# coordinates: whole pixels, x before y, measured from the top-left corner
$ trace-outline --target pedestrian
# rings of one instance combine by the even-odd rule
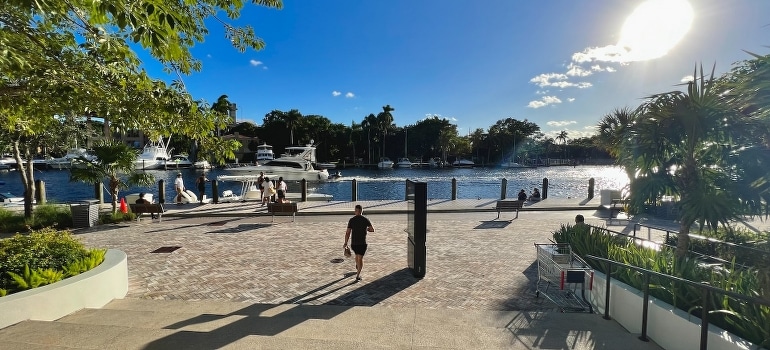
[[[283,203],[287,202],[286,199],[287,184],[284,182],[283,177],[279,177],[279,179],[277,185],[277,202],[279,203]]]
[[[196,182],[197,188],[199,192],[199,204],[203,204],[203,200],[205,193],[205,183],[209,181],[210,180],[205,177],[205,173],[203,173],[197,178]]]
[[[135,202],[135,204],[152,204],[152,202],[146,199],[145,196],[146,194],[143,192],[142,191],[139,195],[138,199]],[[151,219],[155,219],[156,218],[154,213],[151,213]]]
[[[363,258],[368,246],[366,242],[366,238],[367,232],[373,232],[375,231],[370,221],[362,215],[362,209],[361,205],[355,205],[355,215],[349,220],[345,236],[345,240],[343,248],[351,248],[355,254],[356,270],[357,270],[356,281],[361,281],[361,272],[363,265]],[[347,245],[350,239],[350,246]]]
[[[585,220],[583,215],[579,214],[575,216],[575,226],[584,226],[585,224]]]
[[[181,173],[178,173],[174,185],[175,183],[175,189],[177,193],[176,200],[176,204],[179,205],[183,204],[182,202],[183,194],[185,190],[183,178]]]
[[[264,195],[264,178],[265,180],[264,172],[260,172],[260,174],[257,180],[257,184],[260,191],[260,197],[261,199]]]
[[[524,189],[521,189],[519,193],[518,194],[518,200],[522,201],[526,201],[528,196],[527,195]]]
[[[271,190],[273,187],[272,183],[269,178],[270,177],[265,177],[263,183],[264,190],[262,192],[262,206],[264,206],[266,202],[267,203],[268,203],[271,196]]]

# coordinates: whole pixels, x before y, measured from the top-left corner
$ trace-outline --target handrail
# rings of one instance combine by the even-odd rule
[[[712,243],[715,243],[735,248],[744,249],[766,255],[770,253],[770,251],[768,251],[761,249],[747,246],[730,242],[723,241],[713,238],[695,234],[689,233],[688,236],[695,239],[702,240]],[[634,236],[636,236],[636,230],[637,226],[641,228],[641,227],[645,227],[657,230],[666,232],[666,242],[668,242],[670,237],[670,233],[678,233],[677,231],[666,228],[650,225],[639,223],[634,223]]]
[[[644,284],[643,289],[644,295],[642,319],[642,332],[639,338],[644,341],[648,341],[647,332],[649,298],[650,276],[655,276],[682,283],[700,289],[703,293],[702,297],[703,301],[701,316],[701,326],[700,349],[707,350],[708,332],[709,325],[708,316],[709,308],[708,301],[712,292],[719,293],[733,298],[751,303],[770,307],[770,301],[745,295],[689,280],[639,267],[587,254],[584,258],[606,263],[607,270],[606,277],[605,306],[604,319],[611,320],[609,313],[610,307],[610,292],[612,269],[614,265],[633,270],[644,274]]]

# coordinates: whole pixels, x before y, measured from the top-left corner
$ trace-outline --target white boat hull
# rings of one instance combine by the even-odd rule
[[[282,176],[285,181],[299,181],[303,179],[310,182],[329,181],[329,175],[328,171],[324,169],[318,170],[307,170],[284,167],[276,167],[257,165],[259,166],[245,166],[241,167],[225,168],[224,172],[230,175],[259,175],[262,171],[268,177],[275,180]]]

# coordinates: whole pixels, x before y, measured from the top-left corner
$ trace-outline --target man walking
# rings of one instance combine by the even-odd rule
[[[355,205],[355,216],[349,220],[345,236],[345,242],[342,248],[347,248],[349,239],[351,242],[350,246],[355,254],[356,269],[357,271],[356,281],[360,281],[362,277],[360,277],[363,264],[363,258],[367,249],[366,236],[368,232],[373,232],[375,231],[370,221],[362,215],[362,209],[361,205]]]

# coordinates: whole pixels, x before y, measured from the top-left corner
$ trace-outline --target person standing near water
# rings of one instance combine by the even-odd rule
[[[184,190],[185,192],[184,182],[181,173],[178,173],[175,182],[175,187],[177,194],[176,198],[176,202],[177,206],[182,204],[183,194]]]
[[[209,181],[205,176],[205,173],[202,173],[198,178],[196,181],[198,192],[199,190],[199,204],[203,204],[203,199],[205,192],[205,183]]]
[[[357,271],[356,281],[360,281],[362,277],[360,277],[363,264],[363,258],[367,249],[366,236],[368,232],[373,232],[375,231],[370,221],[362,215],[362,205],[355,205],[355,215],[349,220],[345,236],[345,241],[342,248],[347,248],[349,240],[351,241],[350,247],[355,254],[356,269]]]

